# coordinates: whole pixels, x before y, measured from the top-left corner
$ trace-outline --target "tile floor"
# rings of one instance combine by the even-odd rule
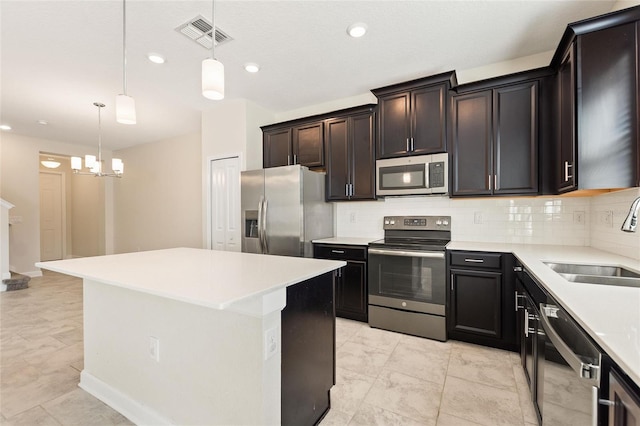
[[[371,328],[362,323],[338,318],[337,323],[337,383],[331,391],[332,408],[321,424],[325,426],[340,425],[427,425],[450,426],[483,425],[514,425],[533,426],[536,422],[518,356],[513,353],[452,341],[444,343]],[[31,280],[29,289],[0,293],[0,425],[132,425],[127,419],[78,387],[79,375],[83,367],[82,304],[82,280],[46,271],[45,276]]]
[[[322,426],[347,425],[422,425],[455,426],[484,425],[535,426],[537,422],[518,354],[455,341],[441,342],[371,328],[363,323],[338,318],[336,344],[337,382],[331,392],[332,408],[321,424]]]

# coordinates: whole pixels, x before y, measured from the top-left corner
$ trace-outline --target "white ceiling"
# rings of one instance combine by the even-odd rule
[[[568,23],[611,11],[614,1],[262,1],[216,0],[216,25],[235,40],[220,46],[215,55],[225,66],[226,98],[225,101],[208,101],[200,95],[200,63],[210,52],[173,29],[199,14],[210,18],[211,1],[127,0],[127,93],[136,100],[138,124],[132,126],[115,123],[114,97],[122,92],[122,2],[118,0],[48,1],[0,0],[0,123],[12,125],[14,133],[93,146],[97,139],[97,109],[92,105],[95,100],[107,104],[103,111],[103,143],[107,149],[117,149],[200,131],[201,111],[219,102],[224,103],[227,99],[245,98],[277,113],[365,93],[370,89],[453,69],[467,69],[555,49]],[[347,36],[345,28],[358,20],[367,23],[369,30],[364,38],[354,39]],[[160,66],[147,61],[147,52],[161,52],[168,61]],[[256,62],[262,67],[258,75],[244,72],[243,63]],[[37,124],[37,120],[48,120],[47,126]]]

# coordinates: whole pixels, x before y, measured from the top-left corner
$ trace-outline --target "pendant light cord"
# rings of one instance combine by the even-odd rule
[[[215,24],[215,0],[212,0],[212,51],[212,59],[216,60],[215,59],[215,40],[216,38],[215,33],[216,29]]]
[[[123,94],[125,95],[127,94],[127,90],[126,67],[126,0],[123,0]]]

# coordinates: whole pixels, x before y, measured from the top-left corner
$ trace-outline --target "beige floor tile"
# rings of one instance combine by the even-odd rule
[[[385,365],[385,368],[391,370],[399,372],[421,379],[440,384],[444,384],[451,352],[449,344],[443,343],[430,340],[417,338],[407,339],[403,337],[399,342]]]
[[[441,413],[445,413],[487,426],[495,426],[502,425],[509,426],[524,425],[517,392],[493,387],[457,378],[452,376],[448,376],[444,388],[442,398]]]
[[[368,325],[360,329],[350,340],[351,342],[358,343],[368,346],[377,348],[390,353],[396,346],[402,335],[398,333],[388,331],[369,327]]]
[[[507,351],[495,352],[490,352],[483,350],[455,347],[451,353],[447,375],[456,377],[495,387],[516,391],[516,386],[513,374],[513,365],[510,361],[509,355]]]
[[[355,415],[349,424],[349,426],[422,426],[435,425],[435,421],[417,421],[406,417],[388,410],[365,403]]]
[[[434,383],[389,370],[383,370],[364,400],[367,404],[396,413],[400,413],[404,416],[416,421],[435,424],[439,410],[442,386]]]
[[[79,382],[79,372],[71,367],[66,368],[52,372],[48,374],[41,374],[36,379],[18,387],[7,388],[3,387],[0,391],[0,397],[2,401],[1,411],[5,417],[10,418],[15,415],[76,389]]]
[[[331,408],[346,413],[352,416],[358,409],[363,400],[373,385],[375,378],[354,372],[341,368],[336,368],[336,383],[331,390]]]
[[[74,322],[69,324],[73,327],[69,330],[58,333],[52,334],[52,337],[58,340],[67,345],[72,345],[80,343],[81,345],[83,342],[83,329]]]
[[[391,355],[391,351],[384,351],[380,349],[348,341],[343,344],[337,351],[336,356],[336,363],[337,367],[342,368],[375,378],[379,375],[383,367]]]
[[[473,422],[451,415],[441,412],[438,417],[437,422],[437,426],[482,426],[477,423]]]
[[[47,355],[66,346],[65,344],[49,336],[44,336],[34,340],[28,340],[18,336],[14,336],[2,343],[0,354],[0,363],[3,364],[15,361],[16,358],[21,358],[33,356]]]
[[[133,425],[130,421],[116,411],[84,391],[79,388],[44,404],[43,408],[61,423],[67,425]]]
[[[37,406],[13,417],[7,420],[7,425],[16,426],[58,426],[62,425],[40,406]]]
[[[368,325],[362,322],[350,320],[342,318],[336,318],[336,348],[340,347],[344,343],[350,339],[363,327]]]
[[[347,426],[351,419],[352,415],[337,410],[332,407],[325,417],[324,417],[320,423],[320,426]]]
[[[28,364],[35,365],[41,372],[45,373],[63,368],[82,361],[84,356],[83,347],[83,343],[78,343],[71,346],[66,346],[62,348],[44,355],[40,354],[26,357],[24,359]]]

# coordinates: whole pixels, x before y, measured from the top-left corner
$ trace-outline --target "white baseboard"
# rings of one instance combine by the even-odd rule
[[[79,387],[111,407],[137,425],[172,425],[173,423],[150,408],[132,399],[118,390],[87,372],[85,369],[81,373]]]

